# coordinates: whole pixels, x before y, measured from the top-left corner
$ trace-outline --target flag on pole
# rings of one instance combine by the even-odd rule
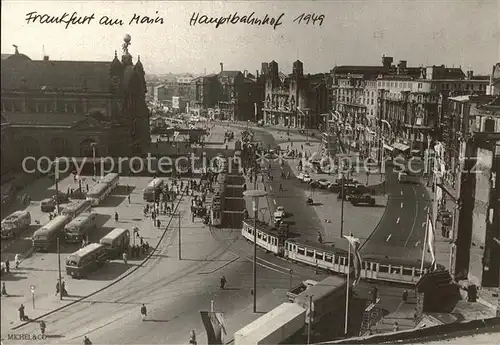
[[[201,311],[200,314],[206,331],[208,344],[223,344],[223,336],[227,334],[224,325],[223,313]]]
[[[352,286],[356,286],[359,282],[361,278],[361,263],[362,261],[359,250],[360,245],[360,241],[358,238],[351,236],[344,235],[344,236],[348,241],[354,252],[354,262],[355,278]]]
[[[427,240],[429,248],[430,253],[432,258],[432,265],[431,263],[432,268],[434,268],[436,263],[435,250],[435,232],[432,219],[430,215],[431,214],[428,214],[427,221],[427,232],[428,230]]]

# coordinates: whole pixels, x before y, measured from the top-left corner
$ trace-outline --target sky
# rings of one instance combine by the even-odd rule
[[[19,51],[34,59],[41,59],[44,53],[54,60],[112,61],[116,49],[121,56],[121,47],[125,33],[131,36],[130,52],[136,61],[139,54],[147,74],[181,73],[188,72],[197,74],[218,72],[222,61],[225,70],[247,70],[252,73],[260,69],[262,62],[277,61],[282,72],[291,73],[293,60],[303,61],[305,73],[327,72],[336,65],[380,65],[383,54],[394,57],[394,61],[407,60],[409,66],[434,65],[461,66],[464,70],[471,69],[477,74],[490,74],[494,64],[500,61],[500,0],[440,0],[430,1],[410,0],[288,1],[89,1],[7,1],[1,3],[1,54],[14,53],[13,43],[19,47]],[[237,12],[240,17],[255,12],[254,18],[281,17],[279,26],[253,26],[244,23],[223,24],[216,28],[214,24],[189,24],[194,13],[211,17],[226,17]],[[95,15],[91,23],[77,24],[54,23],[26,22],[29,12],[61,17],[66,12],[66,21],[74,11],[79,17]],[[163,23],[144,24],[128,23],[134,15],[163,18]],[[323,24],[294,20],[302,14],[324,15]],[[123,20],[123,25],[102,25],[98,22],[103,16]]]

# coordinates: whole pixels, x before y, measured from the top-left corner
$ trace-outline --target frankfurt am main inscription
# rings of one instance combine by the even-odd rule
[[[65,12],[57,15],[34,11],[25,14],[25,20],[27,24],[62,24],[67,29],[72,26],[96,24],[103,26],[115,26],[148,24],[152,25],[165,23],[165,19],[156,11],[154,16],[148,16],[135,13],[125,20],[121,18],[116,18],[104,15],[99,17],[94,13],[90,13],[83,15],[76,12],[69,13]],[[241,14],[236,12],[221,16],[209,16],[199,12],[193,12],[188,21],[189,26],[195,26],[210,25],[216,28],[226,25],[237,25],[239,24],[258,27],[272,27],[274,30],[283,24],[285,17],[285,12],[275,16],[267,14],[257,14],[254,12]],[[325,14],[311,13],[302,13],[290,18],[291,22],[297,25],[308,26],[317,26],[321,27],[325,18]]]

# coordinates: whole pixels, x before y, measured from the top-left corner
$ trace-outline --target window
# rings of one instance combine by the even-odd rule
[[[266,235],[261,236],[263,237],[263,241],[268,242],[268,236]]]
[[[379,265],[379,272],[382,273],[388,273],[389,271],[389,266],[383,265]]]
[[[495,120],[491,119],[485,119],[484,124],[484,132],[488,132],[489,133],[495,132]]]
[[[371,105],[374,105],[374,101],[375,100],[371,99]]]
[[[298,254],[303,255],[305,255],[305,249],[303,248],[298,247],[298,251],[297,249]]]
[[[418,89],[421,89],[422,87],[422,83],[418,83]]]
[[[403,268],[402,274],[404,275],[411,276],[413,275],[413,270],[408,268]]]
[[[400,274],[401,272],[401,267],[399,266],[395,266],[397,267],[391,267],[391,270],[392,274]]]
[[[339,264],[339,257],[338,256],[334,256],[334,262],[335,264]]]
[[[314,257],[314,251],[308,250],[307,249],[306,255],[309,257]]]
[[[316,259],[324,260],[323,259],[324,254],[322,253],[316,253]]]
[[[330,255],[326,254],[325,257],[325,261],[331,263],[333,262],[333,257]]]
[[[262,239],[262,234],[263,233],[259,232],[257,234],[258,239]]]

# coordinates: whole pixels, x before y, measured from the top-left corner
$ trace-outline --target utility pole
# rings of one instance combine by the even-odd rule
[[[57,241],[57,247],[58,265],[58,270],[59,288],[59,298],[61,301],[63,296],[62,281],[61,265],[60,248],[60,240],[58,236]]]
[[[343,238],[344,222],[344,204],[345,194],[344,196],[345,190],[345,178],[344,173],[342,170],[341,189],[341,219],[340,228],[341,234],[340,232],[340,237]]]
[[[351,252],[351,245],[352,244],[348,243],[348,259],[347,280],[346,298],[345,317],[345,327],[344,332],[347,337],[348,331],[348,322],[349,306],[350,278]]]
[[[292,287],[293,281],[293,270],[291,269],[289,270],[290,276],[290,290],[291,290],[293,286]]]
[[[178,233],[179,237],[178,246],[178,256],[179,260],[182,260],[181,255],[181,220],[180,211],[178,214]]]
[[[56,195],[55,199],[56,203],[56,210],[58,216],[60,213],[59,198],[58,181],[58,177],[59,171],[58,166],[59,162],[57,158],[53,163],[54,163],[54,175],[55,183]]]

